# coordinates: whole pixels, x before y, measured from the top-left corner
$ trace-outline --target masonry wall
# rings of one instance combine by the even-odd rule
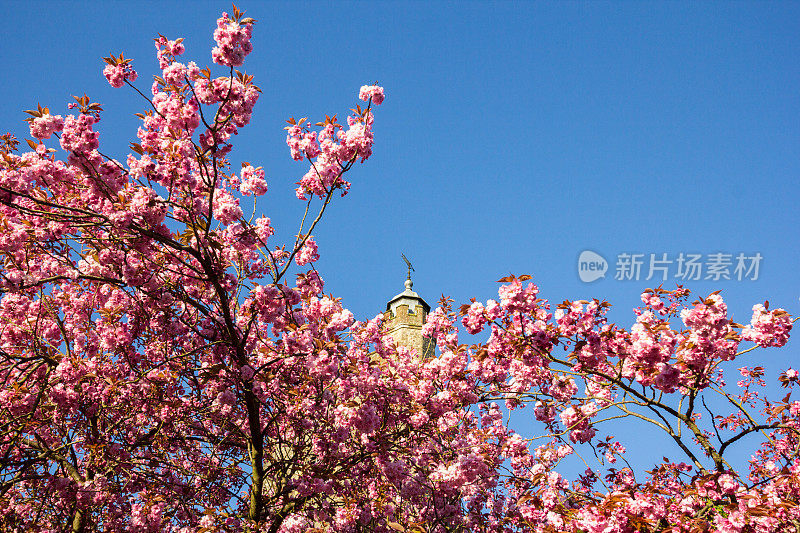
[[[414,349],[418,355],[427,358],[433,357],[435,352],[435,344],[433,340],[422,335],[422,328],[427,317],[422,305],[415,306],[414,312],[409,312],[409,305],[402,304],[396,307],[396,315],[393,316],[391,311],[387,310],[384,315],[384,319],[387,325],[387,329],[389,333],[399,345]]]

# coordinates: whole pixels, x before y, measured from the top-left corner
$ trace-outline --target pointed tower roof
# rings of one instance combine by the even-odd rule
[[[409,309],[414,309],[417,305],[421,305],[426,315],[430,312],[430,307],[428,303],[415,292],[412,289],[413,283],[409,276],[405,282],[405,290],[394,297],[387,304],[387,311],[391,311],[393,316],[396,316],[396,311],[399,305],[408,305]]]

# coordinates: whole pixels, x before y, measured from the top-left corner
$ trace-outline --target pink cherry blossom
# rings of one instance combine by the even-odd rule
[[[377,85],[373,85],[369,86],[365,85],[360,88],[359,94],[359,98],[364,101],[367,101],[371,99],[374,104],[379,105],[383,102],[385,98],[384,93],[384,88]]]
[[[217,20],[217,28],[214,32],[214,39],[217,45],[212,51],[212,57],[215,63],[232,67],[241,65],[246,57],[252,50],[252,45],[250,41],[252,34],[252,23],[242,23],[231,19],[228,13],[223,13],[221,17]]]
[[[33,118],[30,122],[30,132],[32,136],[38,139],[49,139],[53,133],[62,131],[64,124],[64,118],[60,115],[51,115],[47,113],[39,117]]]
[[[750,325],[746,326],[742,331],[741,335],[742,339],[753,342],[762,347],[780,347],[786,344],[793,324],[788,314],[782,309],[775,309],[769,312],[762,304],[758,304],[753,307],[753,314]]]
[[[318,260],[319,256],[317,245],[313,238],[309,237],[300,249],[295,258],[295,261],[299,267]]]

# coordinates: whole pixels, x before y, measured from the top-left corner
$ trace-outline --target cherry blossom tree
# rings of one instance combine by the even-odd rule
[[[184,43],[161,36],[155,40],[160,71],[149,90],[137,89],[138,74],[124,55],[106,57],[103,73],[112,87],[126,87],[142,95],[145,107],[132,149],[123,163],[102,152],[96,130],[103,108],[87,96],[75,98],[73,115],[53,115],[46,106],[29,111],[30,151],[21,152],[16,137],[1,136],[0,186],[0,530],[14,532],[125,532],[462,531],[621,532],[644,531],[800,531],[799,401],[790,401],[799,373],[789,367],[779,378],[788,395],[770,401],[764,369],[741,362],[752,349],[784,346],[793,322],[785,310],[756,305],[749,326],[732,322],[718,293],[689,304],[687,290],[648,289],[629,330],[608,323],[606,302],[565,302],[552,308],[527,276],[503,278],[497,301],[473,302],[455,311],[447,298],[429,317],[423,333],[437,341],[438,356],[427,360],[384,333],[381,316],[359,323],[337,298],[324,294],[323,278],[312,265],[320,257],[313,233],[330,203],[350,190],[345,175],[372,155],[374,109],[385,97],[377,84],[360,87],[360,103],[341,125],[335,115],[313,125],[305,119],[287,121],[288,155],[306,165],[295,194],[306,207],[294,242],[276,243],[270,218],[258,214],[257,199],[268,191],[264,168],[234,159],[232,138],[247,125],[261,92],[252,77],[237,70],[251,50],[254,21],[236,8],[218,18],[211,58],[223,75],[182,60]],[[625,463],[625,446],[608,432],[631,416],[648,423],[684,453],[677,462],[655,457],[651,471],[638,472]],[[541,436],[526,437],[511,429],[506,414],[522,409],[541,424]],[[747,471],[729,463],[728,450],[757,443]],[[586,471],[572,480],[564,476],[563,462],[579,456],[587,460]],[[460,327],[472,335],[489,334],[485,343],[459,343]],[[736,386],[726,385],[725,372],[735,372]]]
[[[503,278],[498,301],[475,302],[460,309],[461,323],[470,334],[490,329],[489,341],[468,347],[458,344],[457,317],[446,304],[432,314],[426,327],[436,337],[445,357],[460,357],[469,379],[474,380],[482,392],[504,401],[509,410],[533,406],[533,417],[545,425],[544,442],[535,448],[502,424],[500,408],[489,403],[482,420],[484,426],[494,423],[499,436],[500,456],[510,460],[510,475],[501,482],[507,489],[483,502],[503,524],[511,523],[523,530],[592,532],[665,531],[800,531],[799,401],[789,401],[799,373],[791,367],[778,378],[789,393],[779,401],[767,400],[763,367],[735,366],[736,388],[726,387],[724,369],[755,348],[783,347],[794,322],[783,309],[767,310],[768,303],[754,306],[751,323],[745,327],[732,321],[718,292],[687,306],[688,290],[647,289],[641,296],[643,306],[635,310],[635,322],[629,331],[606,322],[608,303],[596,301],[563,302],[552,311],[528,276]],[[652,470],[637,472],[625,461],[625,445],[602,431],[628,417],[640,419],[677,445],[684,457],[679,462],[655,458]],[[589,467],[571,483],[557,471],[563,458],[580,452],[582,444],[603,467]],[[726,460],[726,452],[752,434],[762,436],[754,453],[747,472],[738,470]]]

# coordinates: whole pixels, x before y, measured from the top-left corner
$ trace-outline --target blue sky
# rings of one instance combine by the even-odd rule
[[[377,80],[386,88],[387,100],[376,112],[374,158],[351,171],[352,193],[334,203],[317,237],[322,258],[318,265],[327,285],[360,318],[375,316],[402,287],[406,269],[399,253],[409,255],[416,268],[415,289],[432,304],[444,293],[460,302],[496,297],[497,279],[511,272],[533,274],[543,297],[555,301],[596,297],[613,303],[612,320],[629,326],[642,289],[660,282],[613,279],[618,254],[691,254],[762,254],[758,280],[687,281],[682,283],[702,296],[720,288],[736,320],[749,322],[751,306],[766,299],[796,315],[800,309],[798,178],[800,174],[800,3],[689,2],[493,3],[364,2],[308,3],[240,2],[239,7],[258,20],[246,68],[264,91],[250,126],[242,132],[232,158],[264,166],[271,189],[260,206],[286,241],[295,231],[303,206],[294,198],[293,185],[306,169],[289,158],[283,127],[288,116],[320,118],[337,112],[341,118],[355,102],[359,86]],[[152,39],[160,32],[170,38],[185,37],[186,59],[210,65],[211,34],[218,14],[231,6],[221,2],[2,2],[0,58],[1,130],[28,137],[22,111],[40,103],[63,115],[72,95],[85,93],[104,105],[100,144],[104,152],[124,161],[144,103],[132,91],[112,89],[102,76],[102,56],[121,51],[133,59],[143,89],[157,67]],[[578,279],[577,260],[583,249],[598,252],[609,262],[606,277],[589,284]],[[777,369],[798,361],[796,340],[783,350],[751,352],[743,363]],[[665,286],[676,283],[674,263]]]

